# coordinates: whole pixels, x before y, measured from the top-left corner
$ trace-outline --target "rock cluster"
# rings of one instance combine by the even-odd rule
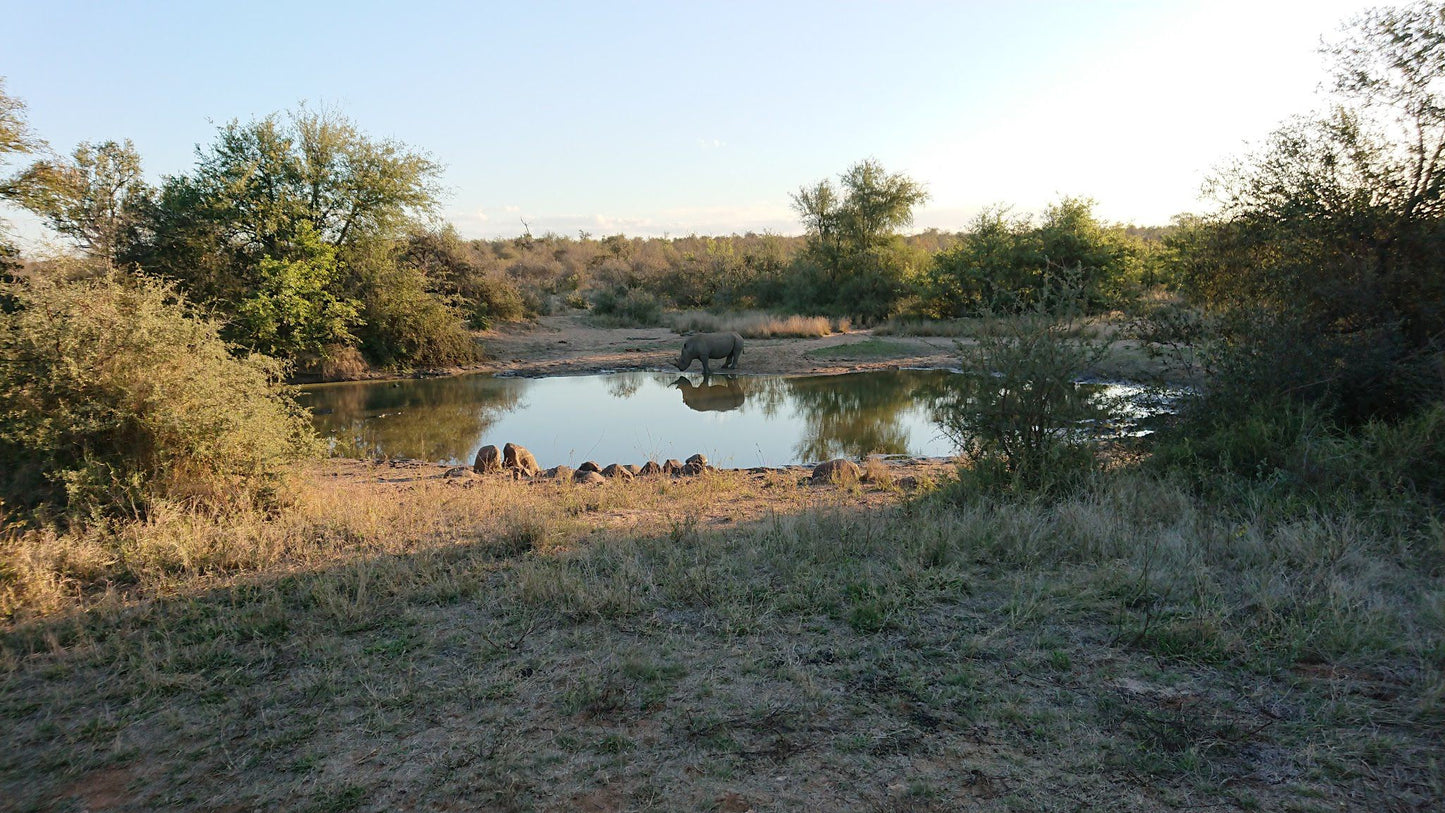
[[[567,465],[561,465],[542,471],[530,451],[518,444],[506,443],[501,450],[492,445],[483,446],[479,451],[471,470],[478,474],[505,473],[517,478],[540,478],[566,480],[584,484],[599,484],[611,479],[626,481],[641,477],[671,476],[675,477],[700,475],[712,469],[704,454],[694,454],[684,462],[669,460],[663,464],[650,460],[641,466],[613,463],[604,467],[593,461],[584,461],[575,470]]]
[[[542,471],[533,454],[521,445],[506,443],[502,449],[489,445],[479,450],[472,468],[458,467],[446,472],[447,478],[501,473],[520,479],[538,478],[568,481],[581,484],[603,484],[610,480],[631,481],[635,479],[662,477],[694,477],[713,470],[707,458],[701,453],[692,455],[684,461],[669,459],[661,464],[651,459],[641,466],[613,463],[603,466],[594,461],[585,461],[574,469],[564,464]],[[808,481],[815,485],[835,484],[844,485],[870,481],[868,477],[856,463],[843,457],[820,463],[814,467]],[[913,490],[919,486],[915,477],[904,477],[893,484],[905,490]],[[759,468],[749,470],[755,473],[770,473],[774,469]]]

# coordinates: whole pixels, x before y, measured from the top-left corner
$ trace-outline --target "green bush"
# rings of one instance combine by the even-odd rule
[[[1445,405],[1437,404],[1402,420],[1375,420],[1358,427],[1342,428],[1318,408],[1278,402],[1258,404],[1242,416],[1231,413],[1195,412],[1157,442],[1151,461],[1158,468],[1184,471],[1211,490],[1230,489],[1239,484],[1267,484],[1278,503],[1327,507],[1345,504],[1377,514],[1402,510],[1418,518],[1438,514],[1445,505]]]
[[[360,280],[361,324],[356,331],[363,352],[372,362],[383,365],[402,365],[441,367],[470,363],[478,358],[478,346],[465,328],[462,317],[448,301],[430,289],[428,275],[419,267],[398,262],[388,247],[372,247],[369,253],[353,256],[353,267]]]
[[[662,322],[662,305],[656,296],[650,292],[642,289],[618,286],[600,291],[595,295],[592,306],[592,312],[619,326],[642,327],[660,326]]]
[[[475,277],[460,296],[465,305],[469,326],[478,329],[486,329],[498,322],[512,322],[524,320],[530,311],[535,312],[537,308],[531,308],[517,285],[501,274]]]
[[[0,498],[9,507],[68,509],[74,515],[115,513],[143,514],[149,502],[161,497],[217,506],[264,502],[273,495],[285,464],[315,451],[315,439],[304,411],[285,394],[280,383],[283,366],[265,356],[233,357],[214,324],[197,315],[171,286],[154,280],[107,277],[77,282],[25,281],[3,286],[17,309],[0,315]]]
[[[279,260],[268,256],[261,259],[256,270],[257,286],[252,296],[238,303],[234,322],[241,344],[268,355],[290,359],[314,356],[324,357],[326,348],[333,346],[348,346],[355,341],[350,329],[358,319],[357,303],[335,294],[335,283],[338,273],[335,249],[319,241],[312,230],[302,229],[294,259]]]
[[[959,445],[970,464],[961,474],[961,482],[990,490],[1045,494],[1071,490],[1097,467],[1095,448],[1085,429],[1105,425],[1109,405],[1079,388],[1075,382],[1107,349],[1104,341],[1085,337],[1078,328],[1087,303],[1086,289],[1070,277],[1048,278],[1045,293],[1025,314],[983,320],[975,349],[965,355],[964,368],[974,379],[972,391],[936,407],[941,427]]]

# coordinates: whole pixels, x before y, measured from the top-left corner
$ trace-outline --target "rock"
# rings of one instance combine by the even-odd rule
[[[597,471],[579,470],[574,473],[573,478],[574,483],[585,485],[599,485],[606,483],[606,478]]]
[[[641,470],[638,466],[630,464],[625,464],[621,467],[635,477],[640,474]]]
[[[638,472],[638,476],[655,476],[663,473],[662,467],[655,461],[650,460],[642,466]]]
[[[600,473],[605,477],[622,479],[623,480],[631,480],[633,477],[632,473],[619,464],[613,463],[604,468]]]
[[[706,456],[700,453],[698,453],[689,457],[685,462],[686,465],[697,464],[704,468],[707,468],[709,464]]]
[[[502,471],[502,454],[495,445],[485,445],[478,452],[473,467],[477,473],[490,473]]]
[[[915,490],[919,484],[918,478],[913,476],[904,476],[895,481],[895,484],[900,488],[906,490]]]
[[[860,468],[854,463],[842,457],[816,465],[810,478],[813,483],[835,482],[841,484],[858,482],[860,475]]]
[[[661,469],[662,473],[676,476],[683,469],[683,464],[675,459],[668,459],[662,464]]]
[[[574,476],[574,471],[571,467],[564,465],[560,465],[549,469],[544,472],[543,476],[549,479],[570,480]]]
[[[457,466],[449,469],[445,472],[444,477],[449,478],[465,478],[473,475],[473,470],[465,466]]]
[[[601,467],[595,461],[586,461],[577,467],[577,471],[582,472],[601,472]]]
[[[681,476],[695,476],[700,475],[708,471],[706,464],[694,461],[690,461],[684,464],[680,472]]]
[[[525,447],[507,442],[503,448],[503,468],[515,470],[520,476],[531,477],[538,473],[539,469],[536,459]]]

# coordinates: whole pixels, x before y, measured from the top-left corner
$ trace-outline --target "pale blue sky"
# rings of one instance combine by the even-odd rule
[[[337,107],[372,135],[398,138],[446,165],[444,215],[467,237],[516,235],[524,217],[534,233],[720,234],[750,230],[799,231],[788,194],[868,156],[926,183],[934,199],[918,214],[917,227],[963,228],[980,207],[1001,202],[1036,211],[1062,195],[1091,196],[1108,219],[1162,225],[1175,213],[1205,209],[1197,194],[1206,172],[1287,117],[1316,107],[1325,64],[1316,52],[1322,36],[1335,37],[1343,20],[1374,4],[1357,0],[1088,2],[645,2],[369,3],[100,3],[0,0],[4,44],[0,65],[9,93],[27,102],[31,124],[57,151],[68,152],[78,141],[132,138],[152,179],[186,170],[220,123],[293,108],[301,101]],[[35,234],[35,224],[6,212],[24,236]]]

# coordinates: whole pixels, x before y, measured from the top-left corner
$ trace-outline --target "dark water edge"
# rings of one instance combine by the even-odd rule
[[[477,374],[442,378],[338,383],[301,387],[301,402],[312,410],[315,426],[336,456],[364,458],[412,458],[447,464],[470,463],[481,445],[514,442],[530,448],[544,467],[585,461],[634,463],[703,454],[720,467],[777,466],[872,454],[949,457],[958,451],[937,420],[939,411],[966,402],[980,381],[949,370],[894,370],[822,376],[682,376],[651,371],[540,378],[516,378]],[[1119,398],[1125,407],[1124,432],[1161,409],[1149,402],[1147,389],[1128,384],[1080,383],[1089,396]]]

